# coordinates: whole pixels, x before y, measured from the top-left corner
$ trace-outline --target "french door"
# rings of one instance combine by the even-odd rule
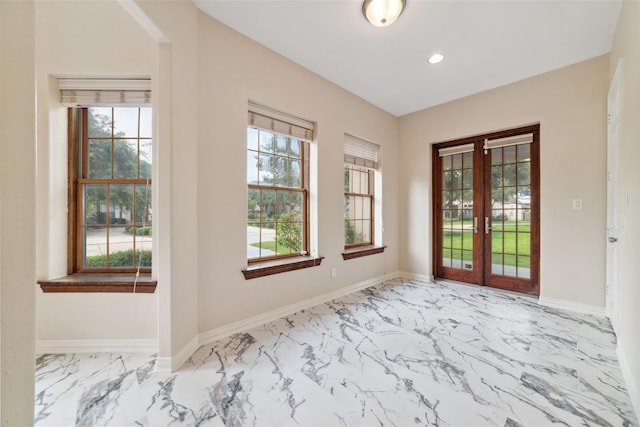
[[[433,145],[433,196],[434,228],[433,267],[435,277],[443,278],[537,295],[539,294],[539,124]]]

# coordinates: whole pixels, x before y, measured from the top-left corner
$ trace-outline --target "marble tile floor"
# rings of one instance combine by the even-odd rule
[[[616,341],[608,320],[539,306],[535,298],[478,287],[395,279],[201,347],[177,373],[154,373],[154,355],[126,354],[44,354],[37,358],[35,409],[36,426],[500,426],[638,426],[615,353]]]

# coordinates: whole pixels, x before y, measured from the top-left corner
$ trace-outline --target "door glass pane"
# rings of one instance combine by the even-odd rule
[[[472,250],[473,248],[473,231],[465,228],[465,229],[462,233],[462,248],[466,250]]]
[[[473,152],[467,152],[463,154],[463,166],[465,169],[469,169],[473,167]]]
[[[516,165],[514,164],[510,164],[508,165],[504,165],[503,170],[502,178],[505,182],[504,185],[510,186],[514,186],[517,184],[516,177]]]
[[[503,148],[503,164],[506,164],[504,165],[515,163],[516,159],[516,146],[508,146]]]
[[[473,242],[474,238],[473,229],[473,153],[461,153],[441,157],[442,167],[441,183],[443,188],[441,213],[442,221],[442,262],[443,266],[456,269],[473,270]]]
[[[462,184],[462,188],[465,189],[472,189],[473,187],[473,170],[471,169],[466,169],[463,171]]]
[[[452,177],[452,188],[457,190],[462,188],[462,170],[457,170],[453,172]]]
[[[502,257],[503,257],[501,253],[492,253],[491,264],[492,262],[491,269],[491,273],[493,274],[502,275],[503,271],[503,264]]]
[[[463,250],[463,255],[462,268],[465,270],[473,270],[473,262],[472,251],[470,250]]]
[[[517,276],[516,271],[516,259],[517,259],[516,255],[506,254],[504,254],[503,259],[503,267],[504,271],[503,275],[508,276],[516,277]]]
[[[452,248],[457,249],[462,249],[462,234],[460,229],[459,226],[456,226],[456,229],[451,232],[452,236]]]
[[[501,232],[496,232],[495,229],[492,233],[492,252],[497,253],[502,253],[503,251],[503,233]]]
[[[502,186],[502,168],[501,164],[496,166],[492,166],[491,169],[491,182],[492,188],[498,188]],[[495,148],[492,152],[496,150]],[[496,149],[499,150],[501,149]]]
[[[530,164],[531,163],[528,162],[524,163],[518,163],[517,166],[517,179],[518,179],[517,183],[519,186],[522,185],[528,185],[530,181]]]
[[[462,154],[456,154],[451,156],[452,158],[452,169],[455,170],[461,170],[462,168]]]
[[[502,150],[498,148],[499,149],[495,149],[491,150],[491,164],[494,165],[502,165]]]
[[[530,245],[530,149],[528,145],[512,146],[491,149],[491,187],[492,255],[491,270],[492,274],[523,278],[530,278],[530,269],[529,265],[531,252]]]
[[[518,255],[530,255],[530,232],[518,232],[517,235],[517,251]]]
[[[530,272],[530,257],[526,256],[518,256],[518,261],[517,276],[521,278],[529,279],[531,277]]]
[[[452,256],[451,254],[452,261],[451,259],[452,264],[452,268],[462,269],[462,251],[457,249],[452,249],[451,251]]]
[[[450,171],[444,171],[443,174],[443,178],[442,183],[443,189],[447,190],[452,188],[452,172]]]
[[[453,195],[454,195],[452,191],[443,191],[442,198],[442,203],[443,209],[448,210],[452,209]],[[450,216],[447,214],[447,216],[442,217],[446,220],[450,220]]]
[[[530,162],[530,145],[528,144],[517,145],[517,161],[520,162]]]

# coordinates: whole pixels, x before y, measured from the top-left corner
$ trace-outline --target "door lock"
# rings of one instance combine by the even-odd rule
[[[609,237],[608,240],[609,243],[615,243],[619,240],[615,237]]]
[[[485,217],[485,234],[489,234],[489,231],[493,228],[490,226],[489,217]]]

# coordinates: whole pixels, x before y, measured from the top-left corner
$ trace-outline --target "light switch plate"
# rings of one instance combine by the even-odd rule
[[[582,199],[573,199],[572,204],[573,204],[573,208],[574,210],[578,210],[582,209],[583,205]]]

